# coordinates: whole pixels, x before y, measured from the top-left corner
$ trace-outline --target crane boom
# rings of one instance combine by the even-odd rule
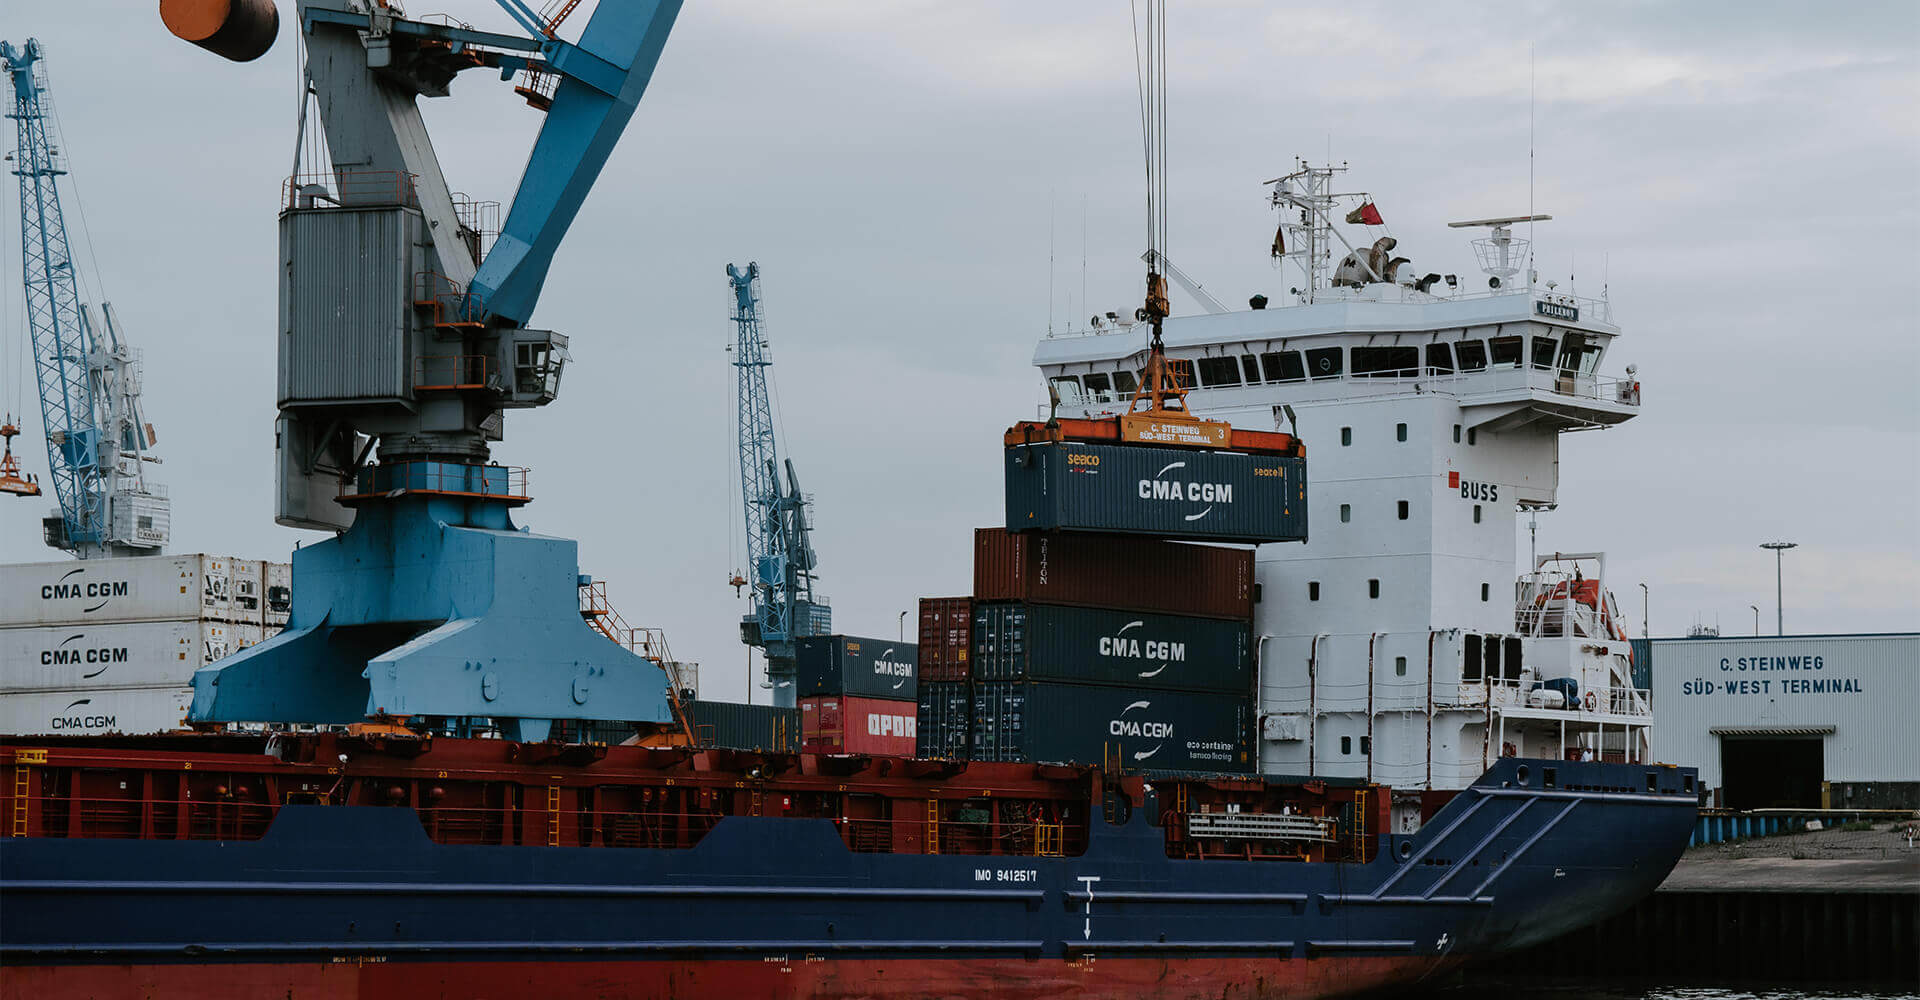
[[[83,558],[107,555],[158,554],[169,538],[168,502],[163,491],[146,483],[142,464],[154,436],[140,412],[137,358],[120,339],[111,306],[101,303],[98,328],[82,298],[56,179],[67,172],[51,136],[42,48],[36,38],[20,47],[0,41],[0,68],[12,83],[13,103],[7,116],[16,122],[15,166],[21,207],[23,275],[28,325],[57,509],[44,522],[46,543]]]
[[[1189,294],[1198,301],[1208,314],[1221,314],[1230,311],[1197,282],[1176,266],[1162,252],[1151,249],[1142,254],[1142,260],[1152,268],[1162,270]]]
[[[729,263],[727,272],[734,297],[731,318],[735,325],[734,364],[737,374],[738,448],[750,578],[735,577],[736,586],[751,586],[753,611],[742,619],[742,641],[763,651],[776,706],[794,704],[794,639],[830,632],[830,609],[813,591],[815,556],[811,546],[806,504],[790,459],[785,462],[783,483],[765,370],[770,366],[760,307],[761,296],[758,265],[752,261],[743,269]]]

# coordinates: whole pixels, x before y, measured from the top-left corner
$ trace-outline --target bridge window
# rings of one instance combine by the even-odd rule
[[[1517,682],[1520,678],[1523,665],[1523,642],[1517,637],[1509,637],[1504,640],[1504,679],[1510,682]]]
[[[1258,384],[1262,381],[1258,359],[1252,355],[1243,355],[1240,360],[1242,366],[1245,382],[1250,385]]]
[[[1210,357],[1198,359],[1196,363],[1203,385],[1207,387],[1236,386],[1240,384],[1240,370],[1236,359],[1232,357]]]
[[[1418,347],[1407,346],[1403,347],[1354,347],[1351,353],[1352,373],[1356,376],[1381,377],[1415,377],[1419,376],[1420,354]]]
[[[1486,345],[1481,340],[1467,340],[1456,344],[1455,349],[1460,371],[1465,372],[1481,371],[1487,367],[1487,354]]]
[[[1058,376],[1050,379],[1050,385],[1059,398],[1061,403],[1067,405],[1081,404],[1084,400],[1080,382],[1077,376]]]
[[[1307,368],[1311,378],[1315,380],[1340,377],[1343,369],[1342,348],[1331,347],[1306,351]]]
[[[1487,681],[1497,681],[1501,676],[1502,645],[1500,639],[1494,636],[1486,636],[1483,641],[1484,663],[1484,676]]]
[[[1553,337],[1532,337],[1532,364],[1535,369],[1551,370],[1554,366],[1554,360],[1557,348],[1557,342]]]
[[[1493,367],[1519,368],[1522,360],[1523,338],[1517,336],[1492,338],[1489,342],[1491,360]]]
[[[1112,374],[1115,390],[1121,394],[1131,395],[1138,390],[1138,381],[1133,371],[1121,370]]]
[[[1348,524],[1351,520],[1351,504],[1341,504],[1339,510],[1340,521]]]
[[[1265,380],[1269,382],[1297,382],[1306,380],[1305,368],[1299,351],[1287,351],[1261,354],[1261,360],[1265,374]]]
[[[1454,371],[1450,349],[1448,345],[1439,343],[1433,343],[1426,346],[1426,366],[1435,374],[1449,374]]]
[[[1098,401],[1109,397],[1111,387],[1109,374],[1101,372],[1095,372],[1084,375],[1084,386],[1090,397]]]
[[[1479,635],[1470,634],[1463,637],[1462,654],[1462,681],[1468,683],[1474,683],[1480,681],[1482,674],[1482,641]]]

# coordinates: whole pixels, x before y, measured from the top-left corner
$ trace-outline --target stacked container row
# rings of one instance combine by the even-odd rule
[[[288,564],[199,554],[14,564],[0,570],[0,732],[8,735],[150,733],[180,729],[189,702],[192,673],[202,667],[273,636],[287,623],[291,608],[291,568]]]
[[[0,573],[0,627],[199,620],[258,625],[284,625],[291,602],[291,574],[288,565],[210,555],[185,555],[13,564]]]

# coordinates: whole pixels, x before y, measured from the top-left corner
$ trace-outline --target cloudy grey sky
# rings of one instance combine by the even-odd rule
[[[1910,3],[1328,4],[1176,3],[1170,15],[1171,256],[1228,302],[1285,288],[1266,256],[1273,224],[1259,181],[1284,172],[1295,154],[1346,161],[1421,268],[1473,273],[1468,246],[1442,223],[1527,209],[1530,52],[1536,153],[1539,270],[1591,296],[1607,286],[1624,333],[1609,364],[1637,363],[1645,389],[1644,415],[1615,430],[1564,438],[1561,507],[1541,522],[1542,549],[1607,549],[1615,590],[1638,617],[1637,582],[1650,583],[1654,634],[1677,634],[1696,621],[1746,633],[1756,603],[1772,618],[1772,557],[1757,542],[1788,538],[1788,631],[1879,631],[1920,625],[1920,105],[1920,9]],[[745,693],[731,573],[740,563],[724,263],[762,263],[784,445],[816,499],[823,582],[843,631],[889,636],[917,596],[965,593],[972,526],[1000,523],[998,433],[1040,398],[1030,352],[1049,322],[1135,302],[1144,229],[1132,47],[1126,3],[695,3],[684,10],[648,94],[559,256],[534,321],[572,336],[575,361],[555,406],[511,415],[500,461],[533,466],[533,530],[571,536],[630,623],[666,626],[677,655],[703,662],[709,697]],[[174,549],[273,558],[316,536],[271,524],[276,201],[291,159],[296,81],[290,15],[273,53],[240,67],[172,39],[148,2],[8,0],[0,36],[41,38],[105,291],[146,359],[147,400],[174,500]],[[509,198],[540,117],[489,76],[472,73],[426,112],[449,182],[478,197]],[[17,245],[5,235],[3,407],[31,408],[17,365],[22,340]],[[42,559],[36,501],[0,503],[0,562]],[[490,2],[445,0],[444,9],[483,26],[511,28]],[[29,420],[21,457],[43,470],[37,422]],[[1050,213],[1059,263],[1049,302]],[[10,233],[19,209],[9,190],[0,219]]]

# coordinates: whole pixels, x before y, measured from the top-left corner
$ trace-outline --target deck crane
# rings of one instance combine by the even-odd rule
[[[156,439],[142,412],[138,356],[122,341],[112,306],[103,301],[96,312],[82,300],[56,178],[68,172],[52,136],[42,46],[31,38],[21,48],[0,41],[0,70],[10,80],[13,100],[6,116],[16,121],[17,139],[12,173],[18,177],[27,324],[46,435],[49,473],[58,507],[42,523],[46,543],[81,558],[159,554],[169,540],[170,508],[164,488],[148,482],[144,465],[159,460],[148,452]],[[5,470],[0,472],[0,490],[20,496],[39,496],[38,482],[20,477],[10,446],[17,428],[7,419]]]
[[[298,0],[305,58],[299,136],[316,110],[325,149],[299,143],[279,214],[280,328],[260,331],[279,344],[276,521],[332,534],[293,553],[294,605],[285,631],[195,674],[193,722],[404,723],[425,732],[496,732],[520,742],[546,740],[555,720],[673,723],[665,680],[657,666],[597,633],[580,615],[577,544],[517,528],[513,512],[530,502],[525,472],[490,460],[509,411],[553,403],[569,356],[569,337],[528,325],[559,246],[647,88],[680,8],[680,0],[613,0],[596,4],[575,42],[554,30],[577,5],[561,0],[543,17],[522,0],[496,0],[522,33],[491,32],[447,19],[410,19],[392,1]],[[544,119],[497,235],[476,203],[454,196],[421,118],[420,99],[448,97],[454,77],[476,68],[512,81]],[[279,16],[270,0],[161,0],[161,17],[175,35],[235,62],[258,58],[272,45]],[[497,137],[486,136],[475,152],[500,158]],[[632,296],[614,295],[609,308],[632,307]]]
[[[729,580],[738,593],[742,587],[751,587],[752,611],[741,620],[741,641],[762,651],[775,706],[790,707],[795,704],[795,639],[831,632],[830,607],[812,590],[816,556],[811,546],[808,503],[801,492],[791,460],[779,460],[765,369],[770,365],[760,309],[760,270],[754,261],[742,269],[730,263],[726,270],[734,297],[731,313],[736,335],[732,351],[737,374],[738,448],[750,579],[737,573]]]

